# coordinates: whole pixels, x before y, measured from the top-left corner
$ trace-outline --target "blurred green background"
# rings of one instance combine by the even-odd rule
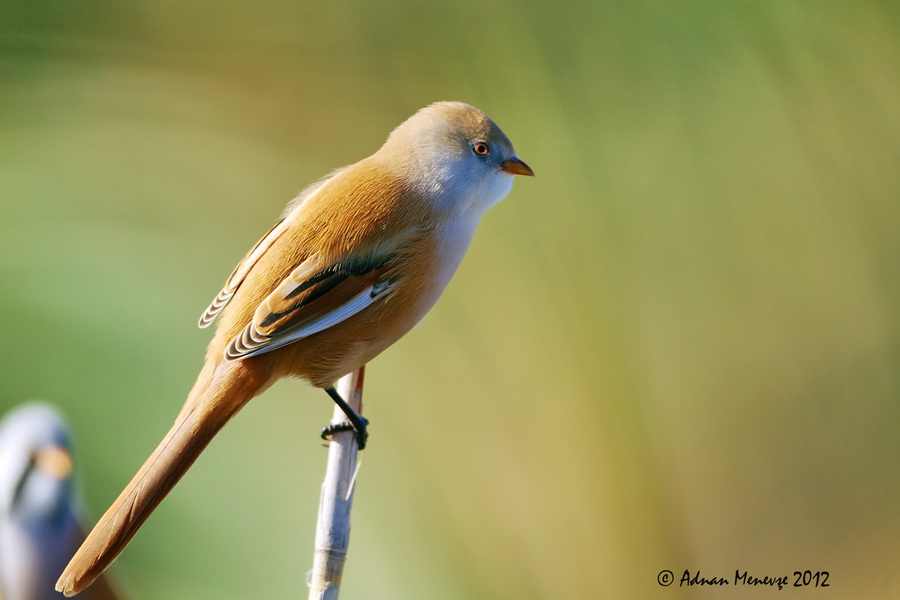
[[[574,2],[333,3],[85,0],[77,3],[18,0],[0,4],[0,331],[3,341],[1,409],[35,397],[60,404],[76,432],[85,497],[93,518],[101,514],[168,429],[199,369],[209,334],[194,325],[237,261],[307,182],[374,152],[394,126],[429,102],[451,98],[475,104],[499,122],[538,177],[518,180],[510,196],[488,214],[454,282],[423,325],[369,366],[365,410],[374,425],[359,479],[343,597],[350,599],[757,598],[780,593],[766,589],[660,588],[656,574],[663,569],[732,577],[736,567],[760,576],[829,569],[831,598],[900,598],[900,52],[900,4],[892,1]],[[325,452],[317,435],[332,413],[326,394],[288,380],[252,403],[220,435],[118,560],[114,571],[134,598],[304,598]],[[791,590],[792,597],[820,597],[826,590]]]

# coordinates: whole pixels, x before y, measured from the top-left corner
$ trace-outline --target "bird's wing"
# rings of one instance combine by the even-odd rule
[[[324,186],[347,168],[343,168],[335,171],[304,189],[295,199],[290,202],[279,220],[251,249],[238,264],[227,280],[223,288],[203,314],[198,323],[199,328],[206,328],[214,321],[231,299],[248,274],[260,259],[288,228],[287,217],[296,207],[315,196]]]
[[[282,218],[259,240],[238,264],[227,280],[224,286],[201,317],[198,324],[199,328],[205,328],[210,325],[229,302],[249,272],[263,255],[287,229],[286,219]]]
[[[258,307],[251,322],[231,342],[225,350],[226,359],[240,359],[270,351],[338,324],[371,305],[387,297],[396,286],[398,279],[385,276],[401,246],[398,245],[368,254],[363,258],[348,258],[328,264],[314,257],[305,260],[290,273]]]

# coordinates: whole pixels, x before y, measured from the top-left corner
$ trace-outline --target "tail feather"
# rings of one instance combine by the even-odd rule
[[[56,589],[67,596],[75,595],[93,582],[117,557],[151,513],[180,479],[215,435],[249,400],[260,392],[265,384],[248,372],[241,362],[210,365],[202,372],[178,418],[171,429],[129,484],[99,521],[68,565],[56,585]]]

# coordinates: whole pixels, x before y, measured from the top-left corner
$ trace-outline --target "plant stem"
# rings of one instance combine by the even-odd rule
[[[352,506],[358,449],[353,430],[334,434],[329,446],[327,469],[321,492],[315,541],[314,560],[309,582],[309,600],[334,600],[338,598],[344,564],[347,556],[350,530],[350,514]],[[362,413],[362,394],[364,366],[358,370],[344,377],[337,383],[337,392],[358,414]],[[346,422],[346,417],[341,409],[336,405],[332,422]]]

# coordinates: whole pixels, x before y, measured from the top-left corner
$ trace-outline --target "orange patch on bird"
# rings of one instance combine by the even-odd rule
[[[35,458],[35,465],[39,470],[56,479],[62,480],[68,478],[72,472],[73,468],[73,463],[71,455],[68,451],[60,446],[54,445],[39,452]]]

